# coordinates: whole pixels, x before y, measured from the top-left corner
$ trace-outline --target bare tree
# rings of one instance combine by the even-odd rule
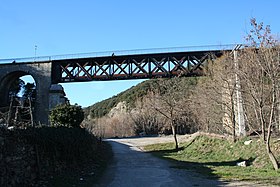
[[[221,100],[221,95],[216,93],[213,93],[210,89],[209,85],[208,85],[210,82],[209,77],[203,77],[205,78],[200,78],[200,79],[197,86],[193,91],[193,93],[191,97],[191,102],[189,106],[189,107],[192,112],[194,120],[195,120],[199,130],[206,132],[217,133],[224,133],[224,127],[222,121],[224,114],[223,110],[221,105],[217,104],[216,100]]]
[[[150,99],[146,97],[136,100],[135,107],[134,109],[130,111],[131,117],[133,121],[135,126],[135,130],[137,134],[143,133],[144,134],[158,134],[160,133],[164,123],[163,123],[161,119],[162,117],[158,115],[158,113],[151,108],[150,103]]]
[[[177,77],[166,80],[159,80],[156,85],[155,88],[156,92],[150,92],[148,96],[150,100],[150,104],[151,108],[163,116],[171,128],[174,139],[175,144],[175,148],[177,151],[178,147],[177,133],[176,130],[178,125],[179,125],[178,121],[181,117],[185,115],[185,100],[189,98],[187,93],[188,89],[181,83],[182,79],[178,77]]]
[[[238,73],[241,78],[241,83],[243,86],[242,92],[246,95],[246,107],[250,109],[246,111],[253,111],[254,115],[248,114],[252,117],[247,119],[250,121],[255,121],[261,128],[263,141],[265,141],[267,153],[276,171],[279,168],[277,160],[271,150],[271,146],[270,144],[272,128],[276,125],[277,119],[277,108],[279,104],[280,69],[280,52],[279,43],[271,34],[270,27],[268,26],[264,27],[263,23],[258,24],[255,19],[251,19],[252,29],[248,35],[247,40],[250,46],[242,51],[239,60],[241,61]]]
[[[238,127],[236,119],[236,92],[235,69],[233,55],[229,53],[225,53],[221,58],[209,63],[208,68],[206,73],[207,77],[200,79],[199,83],[194,92],[192,98],[192,107],[193,113],[195,113],[198,121],[200,121],[201,126],[204,126],[204,130],[209,131],[221,133],[231,133],[234,142],[236,139],[236,131]]]

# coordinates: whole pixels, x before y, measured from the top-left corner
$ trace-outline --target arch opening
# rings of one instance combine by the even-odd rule
[[[36,86],[36,82],[33,76],[23,71],[15,71],[5,76],[0,82],[0,97],[2,98],[0,104],[0,125],[9,126],[25,127],[33,124],[33,113],[36,100],[36,93],[37,91]]]

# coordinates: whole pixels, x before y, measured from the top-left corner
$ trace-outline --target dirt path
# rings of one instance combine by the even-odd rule
[[[137,138],[115,139],[109,139],[107,140],[112,146],[114,154],[114,159],[108,169],[102,181],[96,186],[121,187],[177,187],[200,186],[256,186],[258,185],[242,182],[228,182],[217,180],[211,180],[191,171],[172,168],[172,164],[168,161],[157,158],[148,153],[143,152],[139,147],[149,144],[172,141],[172,137],[149,137],[147,138]],[[178,138],[180,139],[189,138],[188,136]]]

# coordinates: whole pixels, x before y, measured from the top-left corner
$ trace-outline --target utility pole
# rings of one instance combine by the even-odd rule
[[[37,52],[37,45],[33,46],[35,47],[34,50],[35,50],[34,53],[34,62],[36,62]]]

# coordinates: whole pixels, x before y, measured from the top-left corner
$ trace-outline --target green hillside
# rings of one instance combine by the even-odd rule
[[[135,101],[139,98],[141,98],[146,95],[148,91],[151,91],[157,87],[159,82],[162,81],[167,81],[170,79],[152,79],[140,83],[137,85],[132,87],[127,90],[122,92],[117,95],[97,103],[85,109],[85,114],[91,116],[91,118],[96,118],[101,117],[107,114],[114,107],[120,102],[121,102],[125,101],[128,105],[129,108],[133,108],[135,105]],[[181,78],[181,84],[189,84],[193,85],[197,83],[198,78],[194,77],[185,77]]]
[[[132,87],[127,90],[120,93],[119,94],[112,97],[99,102],[85,109],[85,113],[91,116],[91,118],[96,118],[101,117],[105,115],[114,107],[120,102],[124,101],[128,103],[129,107],[133,107],[134,105],[135,100],[142,97],[147,94],[148,91],[152,89],[153,85],[158,80],[149,80],[142,82],[137,85]]]

